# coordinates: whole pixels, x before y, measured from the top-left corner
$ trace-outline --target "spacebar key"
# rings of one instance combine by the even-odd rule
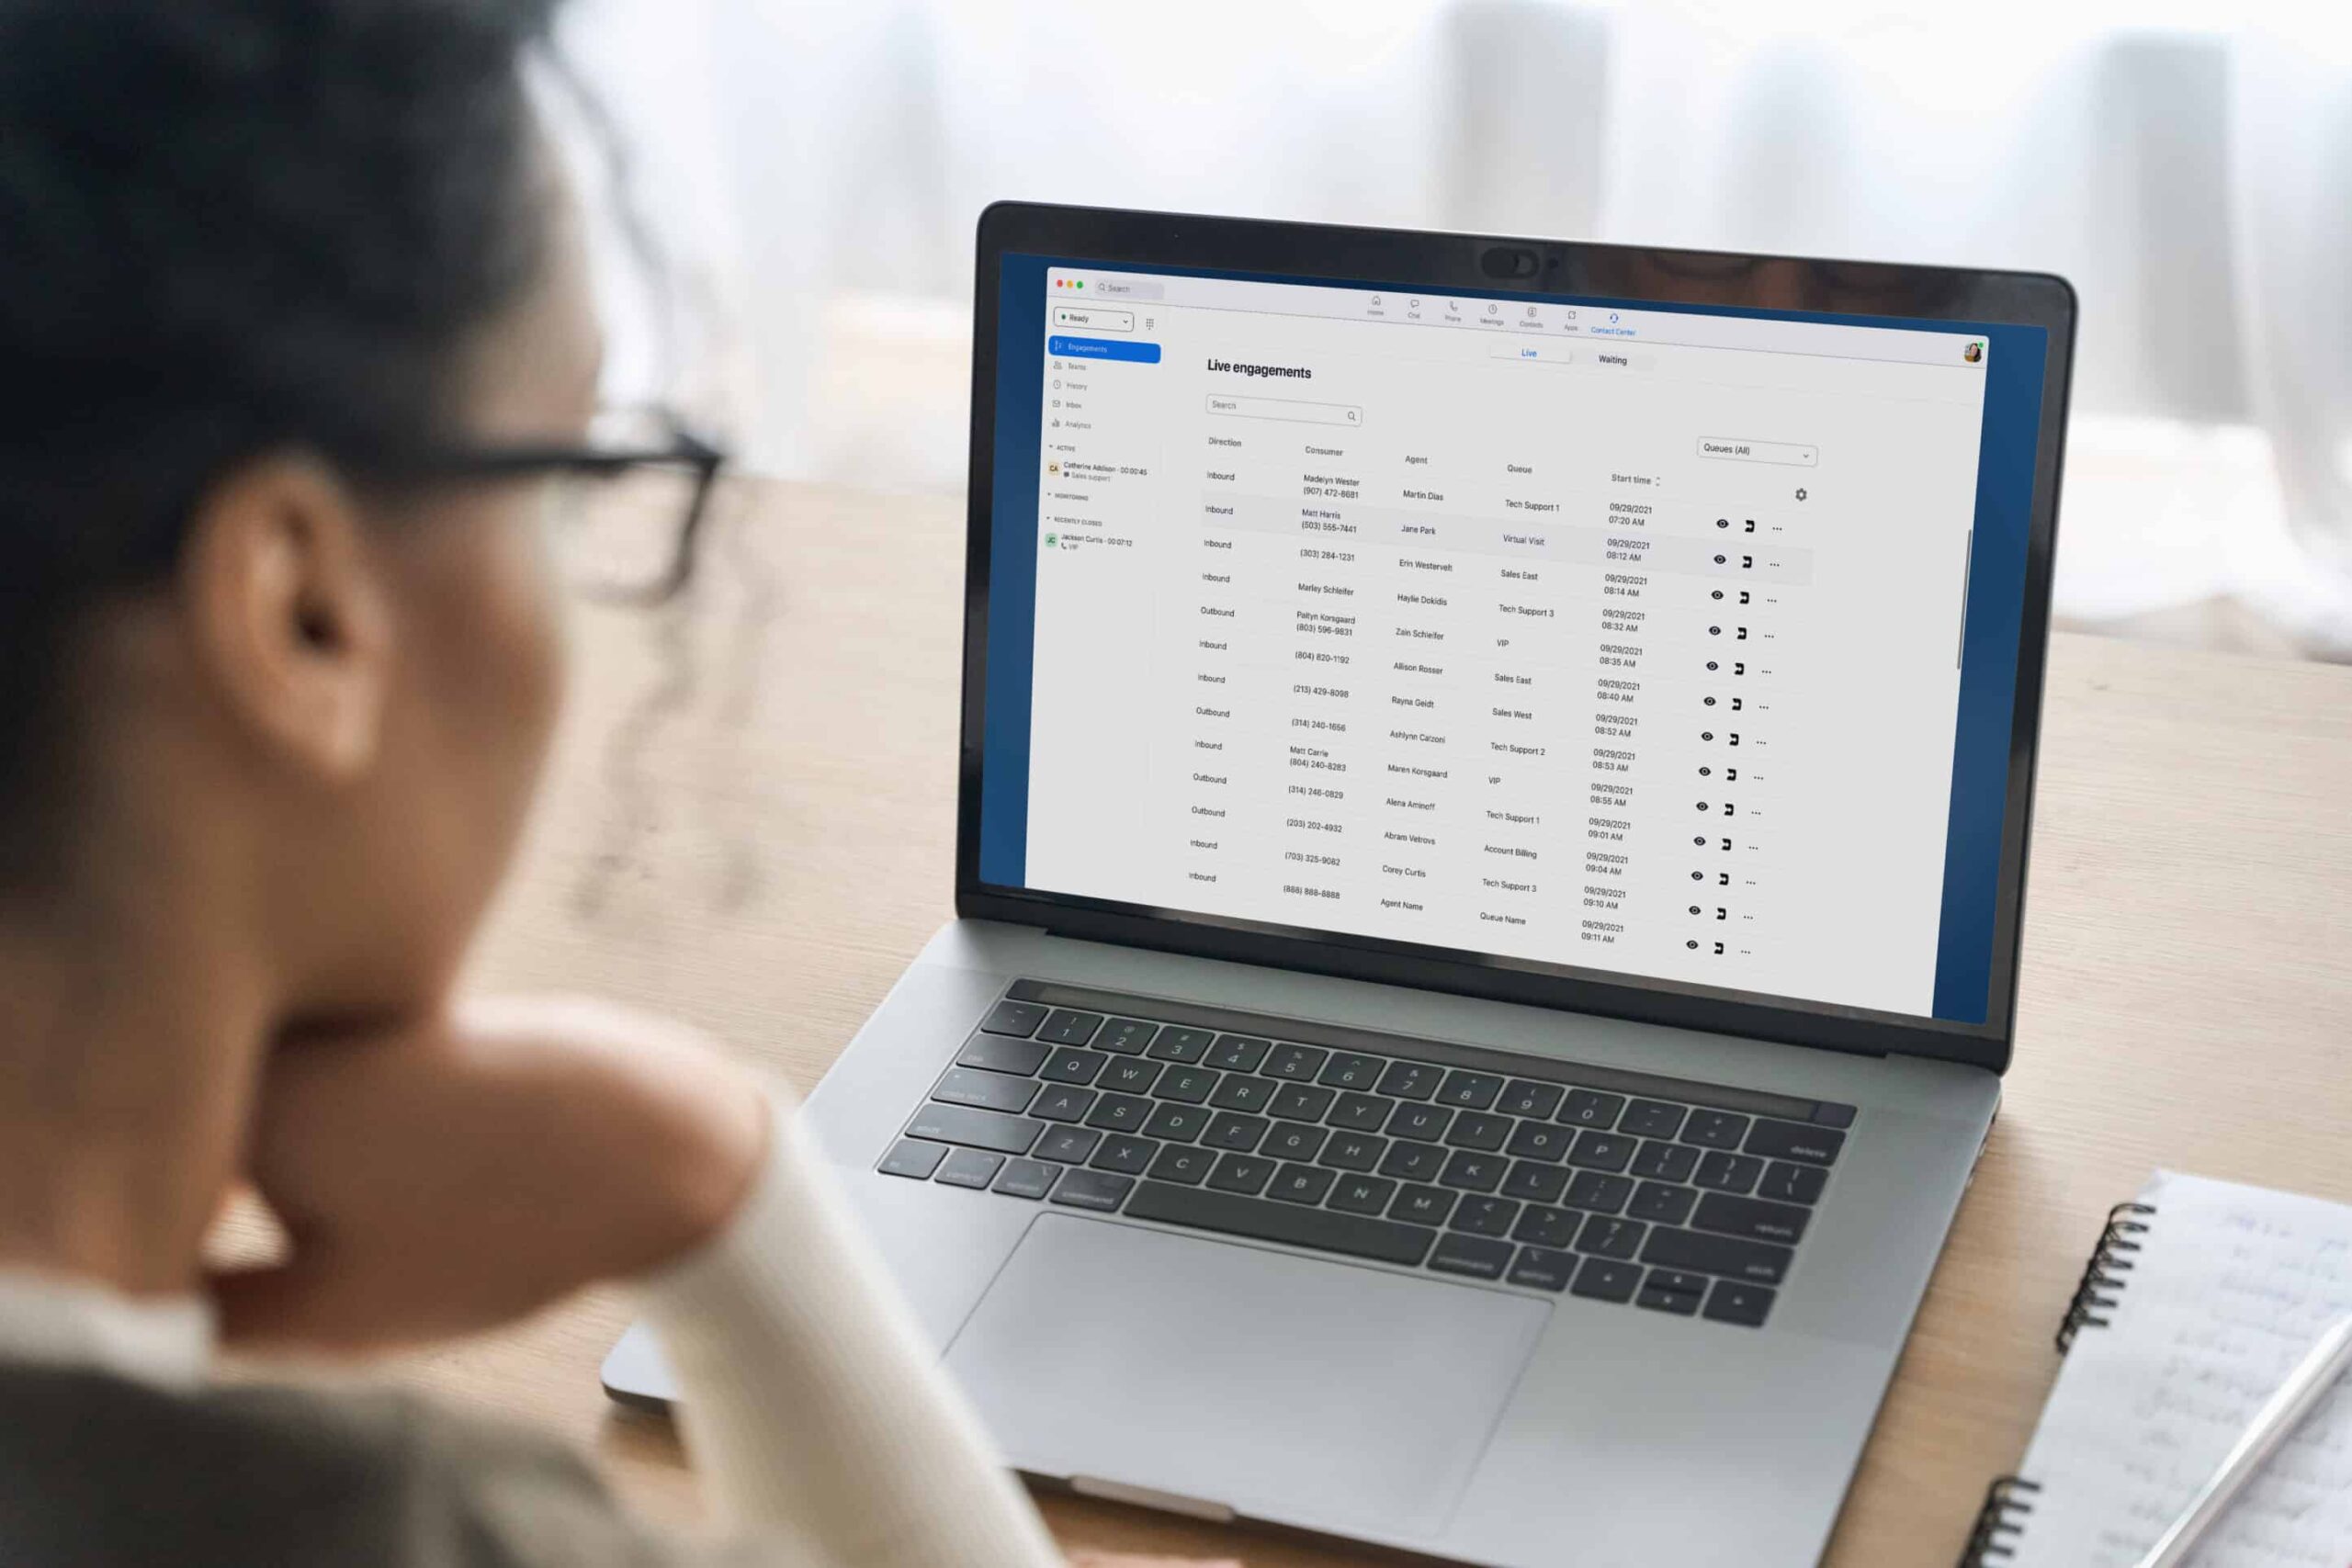
[[[1124,1211],[1127,1217],[1153,1220],[1257,1239],[1284,1243],[1371,1259],[1410,1265],[1419,1265],[1437,1235],[1433,1228],[1274,1202],[1148,1179],[1140,1183]]]

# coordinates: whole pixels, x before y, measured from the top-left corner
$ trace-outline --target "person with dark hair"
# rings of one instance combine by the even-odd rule
[[[747,1077],[682,1030],[582,1004],[461,1005],[454,977],[524,819],[560,694],[557,592],[542,518],[552,485],[654,466],[689,480],[650,592],[681,581],[718,453],[678,431],[622,449],[594,438],[600,349],[574,204],[521,81],[520,62],[547,40],[552,0],[0,0],[0,1562],[17,1568],[139,1564],[800,1563],[1034,1568],[1057,1560],[1043,1529],[834,1207],[819,1165]],[[723,1546],[686,1546],[630,1521],[565,1449],[393,1397],[210,1382],[215,1336],[243,1346],[356,1350],[492,1327],[604,1279],[640,1281],[681,1378],[688,1443],[734,1529]],[[227,1195],[249,1181],[285,1224],[287,1255],[254,1271],[209,1278],[201,1247]]]

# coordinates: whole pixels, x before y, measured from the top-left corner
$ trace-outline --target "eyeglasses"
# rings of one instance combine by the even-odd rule
[[[460,448],[435,453],[399,465],[401,473],[429,479],[483,479],[547,476],[550,480],[548,507],[551,539],[568,585],[596,601],[650,606],[674,598],[693,579],[699,536],[727,454],[663,409],[614,410],[598,415],[582,445],[526,444]]]

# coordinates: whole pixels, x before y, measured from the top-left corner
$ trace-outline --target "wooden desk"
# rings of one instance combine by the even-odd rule
[[[2018,1055],[2001,1115],[1827,1559],[1849,1568],[1950,1563],[1989,1476],[2016,1463],[2057,1364],[2050,1339],[2104,1213],[2160,1163],[2352,1201],[2352,1051],[2346,1048],[2352,967],[2342,911],[2352,880],[2352,670],[2228,659],[2067,636],[2053,649],[2028,919]],[[778,486],[744,495],[722,521],[693,607],[674,615],[582,615],[575,697],[541,817],[480,956],[485,984],[595,989],[692,1019],[803,1087],[812,1084],[949,909],[963,539],[960,502]],[[597,1364],[628,1316],[617,1296],[597,1293],[511,1333],[401,1362],[396,1374],[451,1399],[543,1422],[588,1448],[624,1491],[660,1516],[692,1518],[694,1496],[668,1422],[614,1413],[597,1390]],[[1066,1544],[1241,1557],[1258,1568],[1345,1564],[1358,1553],[1057,1498],[1046,1511]]]

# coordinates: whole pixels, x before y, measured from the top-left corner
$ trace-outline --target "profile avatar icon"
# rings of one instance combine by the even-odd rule
[[[1984,344],[1981,341],[1970,341],[1963,349],[1963,358],[1966,363],[1973,364],[1980,363],[1983,359]]]

